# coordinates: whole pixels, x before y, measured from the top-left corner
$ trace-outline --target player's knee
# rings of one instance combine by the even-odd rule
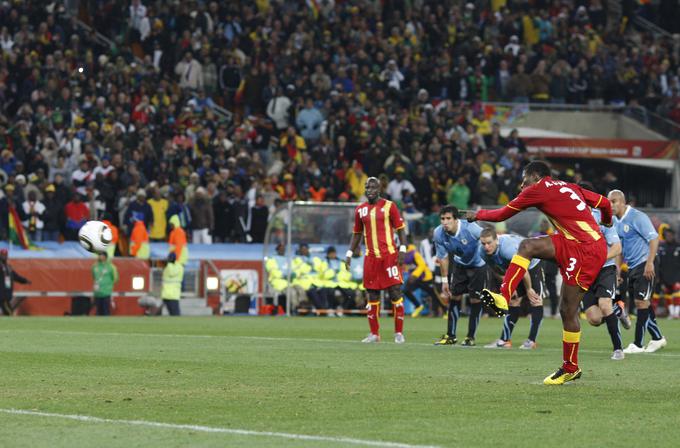
[[[601,325],[602,321],[602,318],[599,312],[598,312],[592,308],[586,311],[586,316],[588,323],[592,326],[597,326]]]
[[[611,299],[610,301],[609,298],[607,303],[602,303],[598,306],[603,316],[608,316],[613,313],[613,308],[611,303]]]
[[[574,305],[570,305],[567,300],[562,299],[560,302],[559,310],[560,308],[560,313],[563,317],[578,316],[578,304]]]
[[[401,299],[401,291],[399,286],[394,286],[390,288],[388,292],[390,298],[392,302],[395,302]]]

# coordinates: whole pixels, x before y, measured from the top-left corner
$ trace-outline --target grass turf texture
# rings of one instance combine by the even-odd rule
[[[0,320],[0,378],[0,408],[93,416],[108,419],[136,420],[394,442],[416,445],[461,446],[676,446],[680,431],[677,414],[680,384],[676,379],[680,360],[680,322],[659,321],[670,346],[656,354],[630,355],[622,362],[610,361],[611,348],[606,329],[583,326],[580,360],[585,376],[575,383],[557,387],[542,386],[542,379],[561,364],[561,326],[558,320],[545,319],[539,337],[539,350],[530,351],[431,346],[446,324],[443,319],[406,319],[406,345],[392,343],[392,318],[381,318],[383,342],[375,346],[357,343],[367,332],[366,319],[292,318],[17,318]],[[1,414],[0,447],[39,447],[110,446],[129,447],[214,446],[359,446],[330,441],[302,441],[271,437],[198,432],[185,429],[151,428],[112,423],[81,422],[49,417]],[[483,318],[476,341],[486,344],[499,336],[501,320]],[[514,332],[516,348],[528,334],[528,319],[521,319]],[[632,340],[633,330],[624,332],[624,347]],[[458,324],[464,337],[467,319]]]

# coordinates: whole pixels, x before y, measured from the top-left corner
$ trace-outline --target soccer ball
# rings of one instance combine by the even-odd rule
[[[113,238],[111,230],[108,225],[100,221],[87,221],[80,229],[78,235],[79,241],[82,247],[89,252],[98,253],[105,252],[107,248],[111,243]]]

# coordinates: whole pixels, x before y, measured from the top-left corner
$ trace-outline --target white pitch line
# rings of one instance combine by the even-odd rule
[[[98,423],[113,424],[159,428],[175,430],[185,430],[208,433],[232,434],[236,435],[270,437],[308,441],[316,441],[391,448],[440,448],[432,445],[414,445],[402,443],[370,440],[342,437],[320,436],[279,432],[261,431],[183,424],[177,424],[140,420],[110,419],[84,415],[52,413],[17,409],[0,409],[0,413],[15,415],[55,418],[91,423]]]
[[[22,332],[71,335],[108,336],[159,337],[182,338],[217,339],[224,338],[292,342],[309,342],[359,344],[359,340],[328,339],[316,338],[269,337],[263,336],[220,335],[180,334],[159,333],[119,332],[98,332],[76,331],[52,330],[28,330],[18,329],[16,330],[4,329],[0,333]],[[653,354],[643,353],[642,356],[665,357],[676,358],[680,357],[680,354],[668,353],[655,353]],[[470,350],[482,349],[484,347],[479,346],[471,347],[453,346],[449,348],[436,348],[443,351],[451,349]],[[610,354],[612,351],[586,349],[580,348],[579,353]],[[430,343],[406,342],[405,346],[420,346],[435,347]],[[539,351],[562,352],[562,349],[554,348],[541,348]],[[498,350],[486,349],[489,351],[495,351],[505,353],[517,353],[517,351],[505,350]]]

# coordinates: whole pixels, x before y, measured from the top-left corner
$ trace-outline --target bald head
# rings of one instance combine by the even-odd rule
[[[623,201],[625,202],[625,194],[620,190],[616,189],[609,192],[608,197],[611,201],[612,198],[619,198]]]
[[[626,206],[626,201],[624,193],[620,190],[613,190],[608,194],[608,198],[611,204],[613,214],[619,218],[621,218],[625,212]]]

